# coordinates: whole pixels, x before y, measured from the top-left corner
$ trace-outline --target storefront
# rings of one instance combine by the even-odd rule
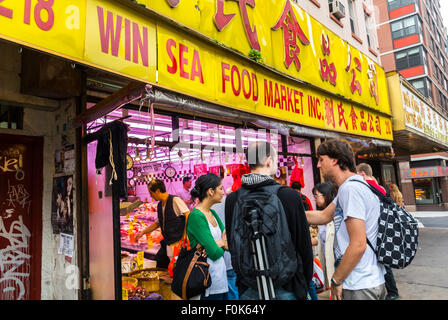
[[[174,298],[169,291],[169,276],[154,269],[154,256],[159,248],[160,231],[135,243],[135,232],[155,220],[155,204],[147,193],[146,182],[153,178],[163,179],[169,193],[177,194],[182,187],[182,178],[189,175],[194,180],[205,172],[215,172],[223,178],[224,188],[229,191],[234,182],[233,174],[245,164],[244,150],[251,141],[270,141],[279,151],[279,170],[275,179],[289,185],[292,169],[303,175],[303,191],[311,200],[311,188],[321,179],[316,166],[315,149],[324,138],[341,138],[368,146],[374,153],[376,148],[390,148],[392,139],[392,123],[384,71],[379,65],[326,28],[291,1],[268,3],[244,10],[231,1],[225,11],[233,11],[235,22],[214,1],[202,2],[200,7],[181,0],[177,6],[168,1],[138,1],[145,7],[128,0],[108,1],[65,1],[55,2],[51,9],[57,19],[42,22],[37,16],[35,31],[27,32],[28,20],[14,18],[14,29],[7,23],[5,39],[61,57],[83,68],[83,84],[78,113],[73,123],[78,129],[79,170],[77,191],[79,195],[77,210],[79,234],[75,237],[80,283],[81,298],[102,299],[120,299],[128,297],[130,285],[143,285],[146,281],[152,292],[159,292],[165,299]],[[136,268],[151,271],[140,283],[127,278]],[[121,139],[117,139],[115,128],[123,124],[130,128]],[[104,165],[104,144],[113,147]]]
[[[405,205],[411,211],[419,211],[446,210],[448,202],[447,192],[448,182],[446,175],[446,155],[443,151],[448,150],[448,120],[435,109],[412,85],[395,73],[390,73],[388,77],[388,81],[393,117],[394,139],[393,146],[398,160],[400,176],[399,185],[402,192]]]

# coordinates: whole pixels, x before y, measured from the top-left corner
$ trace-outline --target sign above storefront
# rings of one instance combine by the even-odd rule
[[[165,15],[172,14],[173,18],[219,42],[236,45],[233,49],[243,52],[250,48],[259,50],[268,68],[226,51],[220,46],[204,41],[171,25],[152,19],[113,0],[71,0],[49,1],[25,0],[0,0],[0,37],[78,62],[148,83],[154,84],[225,106],[272,118],[327,130],[392,140],[390,112],[384,70],[366,56],[333,33],[289,0],[265,3],[251,6],[241,0],[237,6],[231,1],[167,1],[144,2]],[[241,18],[244,23],[242,28],[237,20]],[[246,35],[242,37],[234,36],[241,33]]]
[[[435,167],[428,167],[418,168],[406,169],[402,171],[404,177],[409,179],[420,178],[428,178],[446,176],[448,173],[447,167],[437,166]]]
[[[308,14],[293,1],[288,0],[276,1],[241,1],[207,0],[202,1],[190,0],[176,0],[176,6],[169,0],[154,1],[138,0],[136,1],[206,36],[211,39],[247,56],[254,50],[258,50],[261,55],[262,63],[282,73],[359,103],[383,113],[390,114],[390,110],[385,73],[381,67],[366,55],[349,44]]]
[[[448,120],[442,116],[410,90],[401,83],[401,93],[405,119],[404,120],[406,126],[420,133],[427,135],[436,140],[448,146]]]
[[[85,0],[40,1],[33,0],[2,0],[0,4],[0,38],[15,42],[65,58],[144,81],[156,83],[156,25],[143,16],[124,8],[113,1]]]
[[[349,103],[345,100],[299,84],[295,81],[289,80],[255,64],[251,64],[240,58],[227,56],[217,48],[199,41],[185,33],[158,25],[158,83],[167,88],[231,107],[267,117],[323,129],[389,140],[393,139],[390,118],[374,110]]]

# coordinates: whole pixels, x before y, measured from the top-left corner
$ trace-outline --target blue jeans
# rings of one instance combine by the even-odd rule
[[[229,290],[228,293],[228,300],[239,300],[239,294],[238,289],[236,285],[236,276],[237,278],[235,271],[232,269],[228,270],[227,271],[227,277]]]
[[[310,300],[318,300],[318,298],[315,286],[312,280],[309,285],[309,288],[308,293],[310,297],[309,301]]]
[[[297,299],[293,292],[287,291],[281,287],[277,289],[275,289],[276,298],[279,300],[297,300]],[[241,295],[240,300],[259,300],[259,296],[258,291],[251,288],[249,288]]]

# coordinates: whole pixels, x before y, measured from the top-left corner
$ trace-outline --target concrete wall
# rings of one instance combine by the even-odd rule
[[[42,268],[41,299],[78,299],[77,265],[78,261],[76,249],[76,219],[77,215],[76,200],[76,189],[74,197],[74,222],[75,249],[73,258],[71,262],[66,261],[64,256],[58,254],[60,239],[59,235],[53,235],[51,220],[52,187],[55,170],[54,161],[54,151],[62,146],[62,135],[66,136],[65,141],[69,144],[75,144],[75,130],[68,125],[70,118],[74,117],[76,110],[74,99],[60,101],[20,94],[21,55],[19,51],[20,46],[4,42],[0,42],[0,93],[0,101],[16,102],[24,107],[24,130],[0,129],[0,133],[17,135],[40,136],[44,137],[43,164],[43,192],[42,219],[43,223],[42,234]],[[74,185],[76,185],[76,175],[73,171]],[[67,129],[63,130],[63,123],[67,123]]]

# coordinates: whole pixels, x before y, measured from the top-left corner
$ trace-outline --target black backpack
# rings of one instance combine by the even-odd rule
[[[229,243],[232,265],[238,276],[239,281],[250,288],[257,289],[257,276],[266,275],[272,279],[275,288],[282,286],[289,282],[296,273],[299,261],[292,241],[285,214],[282,204],[277,195],[278,191],[282,186],[277,184],[258,188],[259,189],[249,190],[242,187],[237,192],[237,198],[234,210],[231,227],[231,238]],[[248,215],[254,208],[259,212],[260,232],[265,238],[267,255],[269,263],[269,267],[267,271],[261,273],[254,267],[254,255],[251,242],[254,238],[253,232],[248,220]]]
[[[418,223],[414,217],[403,208],[397,204],[389,197],[384,196],[381,192],[367,183],[362,182],[358,180],[353,180],[365,185],[380,199],[380,211],[377,241],[376,245],[377,249],[376,251],[373,246],[367,238],[367,243],[375,253],[380,263],[395,269],[403,269],[411,263],[416,254],[418,246]]]

